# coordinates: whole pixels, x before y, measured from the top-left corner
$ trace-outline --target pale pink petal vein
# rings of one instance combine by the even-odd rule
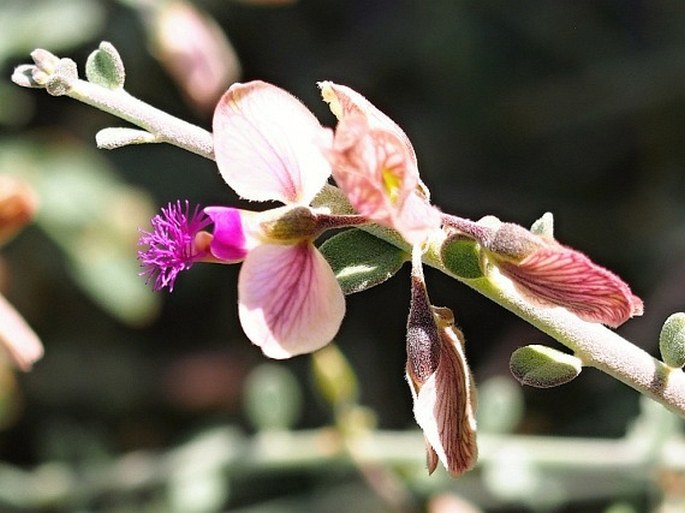
[[[259,201],[277,200],[286,203],[308,204],[325,183],[330,173],[330,167],[321,150],[321,146],[331,139],[330,131],[323,128],[313,114],[294,97],[281,89],[266,83],[257,81],[244,84],[235,84],[227,91],[219,102],[215,111],[213,123],[215,156],[221,175],[230,187],[243,198]]]
[[[249,253],[241,269],[239,279],[239,315],[243,329],[250,340],[261,348],[265,355],[274,358],[284,358],[313,351],[329,343],[338,331],[345,312],[344,296],[330,266],[316,248],[309,241],[294,245],[277,245],[267,244],[257,247]]]

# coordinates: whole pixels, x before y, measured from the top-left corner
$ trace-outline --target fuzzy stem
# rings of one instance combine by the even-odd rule
[[[122,89],[112,90],[80,79],[73,82],[72,86],[65,94],[70,97],[116,116],[144,129],[154,135],[157,142],[165,142],[187,150],[214,161],[213,143],[212,134],[204,129],[173,116],[134,97]]]
[[[433,247],[424,252],[423,262],[464,283],[523,319],[572,350],[585,366],[593,367],[606,373],[665,406],[670,410],[685,417],[685,373],[679,369],[673,369],[613,331],[598,323],[587,322],[561,307],[540,306],[532,303],[520,294],[509,280],[499,274],[496,269],[492,269],[487,277],[471,280],[459,277],[451,273],[443,266],[439,256],[439,248]],[[363,228],[376,236],[406,250],[404,246],[398,245],[396,239],[388,234],[388,230],[373,225]]]
[[[583,321],[563,308],[537,306],[522,297],[508,280],[500,276],[494,268],[487,277],[474,280],[464,279],[452,274],[443,266],[437,246],[428,248],[423,257],[425,263],[466,284],[530,323],[568,347],[587,365],[603,371],[685,417],[685,375],[681,370],[670,368],[616,333],[599,324]],[[110,89],[70,76],[64,76],[58,93],[54,91],[50,94],[63,94],[128,121],[150,132],[156,142],[167,142],[207,158],[214,159],[212,134],[201,128],[174,117],[135,98],[122,89]],[[408,246],[393,231],[374,225],[360,225],[364,230],[405,250]],[[446,225],[476,236],[485,236],[473,222],[454,216],[444,215],[443,220]],[[37,87],[44,84],[30,81],[23,73],[27,71],[24,65],[14,79],[19,85]],[[55,64],[55,60],[44,52],[37,56],[49,67]],[[361,221],[353,217],[346,221],[348,225],[356,225]]]
[[[526,320],[534,326],[574,351],[575,355],[582,360],[584,365],[596,368],[610,375],[662,404],[680,415],[685,417],[685,374],[681,370],[668,367],[661,361],[653,357],[615,332],[598,323],[584,321],[562,307],[543,307],[532,304],[520,295],[509,281],[494,273],[492,277],[472,281],[469,285],[494,301]]]

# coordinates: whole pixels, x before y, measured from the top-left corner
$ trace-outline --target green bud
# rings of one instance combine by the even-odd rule
[[[92,83],[111,89],[118,89],[123,88],[125,79],[125,72],[123,62],[118,52],[110,42],[101,42],[98,49],[90,54],[86,63],[86,77]]]
[[[443,243],[440,249],[440,254],[443,265],[453,274],[462,278],[469,279],[475,279],[483,276],[481,247],[475,240],[460,234],[456,234],[447,238]]]
[[[662,359],[669,367],[676,368],[682,368],[685,364],[685,313],[679,312],[673,314],[667,318],[662,328],[659,339],[659,345]]]
[[[539,388],[549,388],[561,385],[569,382],[579,375],[582,369],[582,361],[574,356],[546,346],[538,345],[530,345],[518,349],[512,353],[510,361],[510,369],[514,377],[523,384]]]

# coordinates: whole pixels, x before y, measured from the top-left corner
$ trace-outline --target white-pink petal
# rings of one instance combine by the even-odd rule
[[[276,200],[288,204],[307,205],[321,189],[330,175],[331,168],[322,151],[333,143],[331,130],[322,127],[313,114],[295,97],[276,86],[260,81],[233,84],[217,104],[213,121],[214,152],[220,173],[229,186],[242,198],[258,201]]]
[[[0,294],[0,345],[15,365],[22,370],[27,371],[31,368],[34,363],[43,356],[43,347],[38,337],[22,317],[4,297]]]
[[[361,114],[366,118],[371,129],[379,129],[391,132],[399,138],[404,144],[414,167],[417,167],[417,158],[409,138],[400,126],[362,95],[347,86],[336,84],[330,81],[323,81],[318,83],[324,101],[328,103],[331,110],[339,121],[352,114]]]
[[[280,245],[264,244],[251,251],[244,262],[240,272],[238,286],[239,316],[244,332],[253,343],[260,347],[265,355],[272,358],[282,359],[314,351],[329,343],[337,333],[345,313],[345,300],[341,289],[329,265],[317,249],[309,241],[293,245]]]

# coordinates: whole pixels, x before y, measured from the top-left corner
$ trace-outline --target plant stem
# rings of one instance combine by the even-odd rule
[[[424,263],[467,285],[523,319],[570,349],[585,365],[600,370],[660,403],[681,416],[685,417],[685,374],[682,370],[669,367],[615,332],[600,324],[584,321],[562,307],[538,306],[522,296],[508,279],[502,276],[493,268],[486,277],[472,280],[462,278],[453,274],[442,265],[438,247],[430,247],[423,257]],[[405,250],[407,244],[399,244],[390,230],[375,225],[361,227],[372,234]]]
[[[65,94],[70,97],[116,116],[146,130],[155,136],[156,142],[165,142],[179,147],[214,161],[213,142],[211,133],[197,126],[180,119],[150,105],[134,97],[122,89],[113,90],[78,78]]]

